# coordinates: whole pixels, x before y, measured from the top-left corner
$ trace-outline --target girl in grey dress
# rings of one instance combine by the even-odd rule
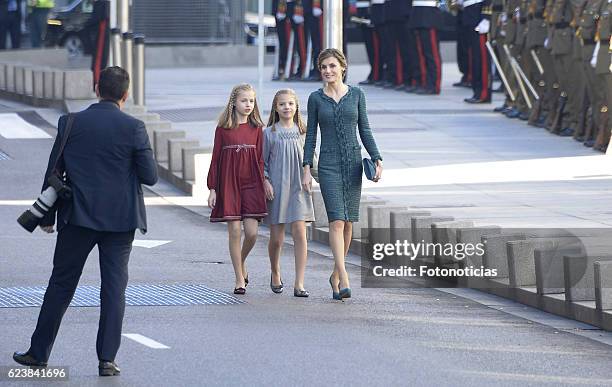
[[[303,176],[302,168],[305,131],[305,125],[300,115],[297,96],[292,89],[284,89],[277,92],[273,100],[268,126],[264,131],[264,140],[263,153],[265,182],[264,188],[268,202],[268,214],[263,222],[270,226],[271,232],[268,248],[271,266],[270,288],[275,293],[282,293],[283,287],[280,271],[280,258],[285,232],[285,224],[290,224],[294,243],[295,265],[296,272],[294,286],[294,297],[308,297],[309,293],[305,290],[303,285],[307,256],[306,227],[304,223],[314,221],[314,214],[311,193],[303,189],[301,183]]]

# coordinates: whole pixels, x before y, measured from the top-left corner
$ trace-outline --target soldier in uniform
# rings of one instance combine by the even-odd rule
[[[442,17],[437,0],[413,0],[411,13],[409,21],[409,26],[415,31],[417,38],[417,45],[421,69],[425,76],[423,87],[415,91],[417,94],[430,95],[440,93],[441,77],[441,68],[442,66],[439,45],[438,29],[441,24]]]
[[[519,116],[520,112],[517,107],[519,98],[521,98],[517,80],[511,65],[511,60],[504,47],[507,47],[509,51],[513,50],[516,39],[518,26],[518,21],[515,16],[516,12],[519,7],[519,0],[506,0],[503,10],[500,17],[500,35],[504,38],[497,41],[498,50],[500,54],[499,59],[504,72],[506,74],[512,94],[515,96],[515,101],[511,100],[509,93],[506,93],[506,98],[503,105],[494,109],[494,111],[503,113],[509,118],[515,118]]]
[[[583,139],[580,125],[574,137],[584,141],[586,146],[593,146],[595,142],[596,132],[600,126],[600,110],[605,98],[605,91],[598,79],[594,67],[591,66],[591,61],[595,48],[596,43],[595,39],[598,20],[602,11],[601,7],[605,4],[605,0],[587,0],[581,15],[577,19],[577,30],[576,34],[580,44],[581,52],[581,65],[586,83],[586,88],[590,109],[583,109],[588,111],[589,116],[587,129]]]
[[[406,0],[386,0],[384,6],[388,43],[387,61],[388,69],[386,77],[388,87],[395,86],[396,90],[404,89],[404,80],[405,68],[409,66],[408,61],[409,61],[408,48],[404,41],[408,11],[408,4]]]
[[[491,7],[490,0],[467,0],[463,2],[462,23],[466,27],[466,33],[471,49],[473,61],[472,72],[472,88],[474,93],[472,97],[464,99],[465,102],[474,104],[479,103],[491,103],[491,85],[492,83],[490,71],[491,67],[491,61],[485,44],[488,38],[488,33],[490,29]]]
[[[553,85],[556,83],[550,51],[544,48],[547,36],[547,25],[544,19],[546,6],[546,0],[530,0],[528,11],[527,31],[526,46],[528,58],[532,62],[530,78],[534,86],[537,90],[540,101],[541,110],[539,116],[532,123],[533,126],[545,127],[545,113],[550,107],[550,100],[554,97]],[[540,66],[534,61],[538,60]],[[540,70],[545,71],[540,74]]]
[[[109,54],[110,40],[110,2],[107,0],[96,0],[93,7],[93,11],[91,16],[85,24],[85,28],[90,31],[92,37],[93,47],[93,51],[91,67],[93,75],[93,91],[98,83],[101,71],[107,67]]]
[[[387,50],[388,40],[386,35],[386,31],[384,7],[385,0],[371,0],[371,9],[370,7],[371,20],[374,30],[374,38],[377,45],[378,62],[380,65],[379,78],[374,84],[378,86],[385,86],[387,77]]]
[[[463,10],[459,6],[455,13],[456,15],[456,34],[457,38],[456,53],[459,70],[462,74],[461,80],[453,84],[454,87],[471,87],[472,77],[472,65],[473,61],[472,56],[472,49],[469,43],[469,35],[470,37],[469,26],[463,25]]]
[[[363,23],[359,25],[362,32],[370,67],[370,71],[366,80],[359,82],[360,85],[365,85],[372,84],[380,79],[381,68],[380,55],[380,43],[378,42],[378,38],[372,24],[370,12],[370,0],[361,0],[356,2],[357,13],[357,17],[364,19],[370,20],[370,24]]]
[[[275,17],[276,25],[276,29],[279,45],[278,74],[274,80],[286,80],[285,70],[288,53],[288,47],[291,30],[291,25],[287,18],[287,4],[285,0],[273,0],[272,5],[272,12]]]
[[[560,86],[560,97],[557,110],[549,128],[553,133],[558,134],[562,128],[569,127],[570,116],[565,111],[569,106],[569,93],[575,86],[570,78],[573,32],[570,26],[573,14],[570,2],[570,0],[554,0],[550,17],[552,31],[551,40],[551,52],[556,73]]]
[[[316,61],[323,45],[323,14],[321,0],[302,0],[303,4],[305,20],[305,29],[310,40],[311,44],[311,63],[308,80],[311,81],[320,81],[321,79],[319,71],[316,65]]]
[[[609,111],[612,106],[612,67],[611,63],[612,53],[611,33],[612,27],[612,1],[608,0],[603,2],[600,15],[598,19],[597,30],[595,37],[597,41],[597,48],[594,54],[595,70],[599,87],[603,88],[604,93],[604,97],[600,111],[599,127],[595,143],[593,148],[605,153],[609,145],[612,128],[612,119],[610,119]]]
[[[289,80],[299,80],[303,78],[306,72],[307,50],[306,32],[304,24],[304,10],[302,4],[302,0],[285,0],[287,3],[287,17],[291,25],[294,37],[293,52],[288,54],[291,62],[290,70],[293,70],[293,60],[295,60],[296,54],[299,58],[298,66],[296,72],[289,75]]]

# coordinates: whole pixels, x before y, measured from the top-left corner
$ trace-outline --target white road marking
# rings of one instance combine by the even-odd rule
[[[0,113],[0,136],[1,136],[7,139],[31,139],[52,138],[49,134],[35,126],[30,124],[24,120],[16,113]]]
[[[141,247],[150,249],[153,248],[172,242],[173,241],[167,240],[134,240],[132,246],[137,247]]]
[[[171,348],[167,346],[154,340],[147,337],[139,334],[126,333],[121,335],[124,336],[128,338],[146,346],[150,348],[157,349],[167,349]]]

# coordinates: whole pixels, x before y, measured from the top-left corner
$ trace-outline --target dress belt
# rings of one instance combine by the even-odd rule
[[[237,144],[235,145],[229,145],[223,146],[222,150],[229,149],[235,149],[236,152],[240,152],[243,149],[250,148],[254,148],[257,146],[250,144]]]

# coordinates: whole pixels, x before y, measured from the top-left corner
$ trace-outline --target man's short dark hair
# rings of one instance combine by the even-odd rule
[[[105,68],[102,72],[101,71],[98,85],[100,97],[104,99],[109,99],[115,101],[119,101],[128,89],[130,84],[129,74],[123,68],[116,66]]]

